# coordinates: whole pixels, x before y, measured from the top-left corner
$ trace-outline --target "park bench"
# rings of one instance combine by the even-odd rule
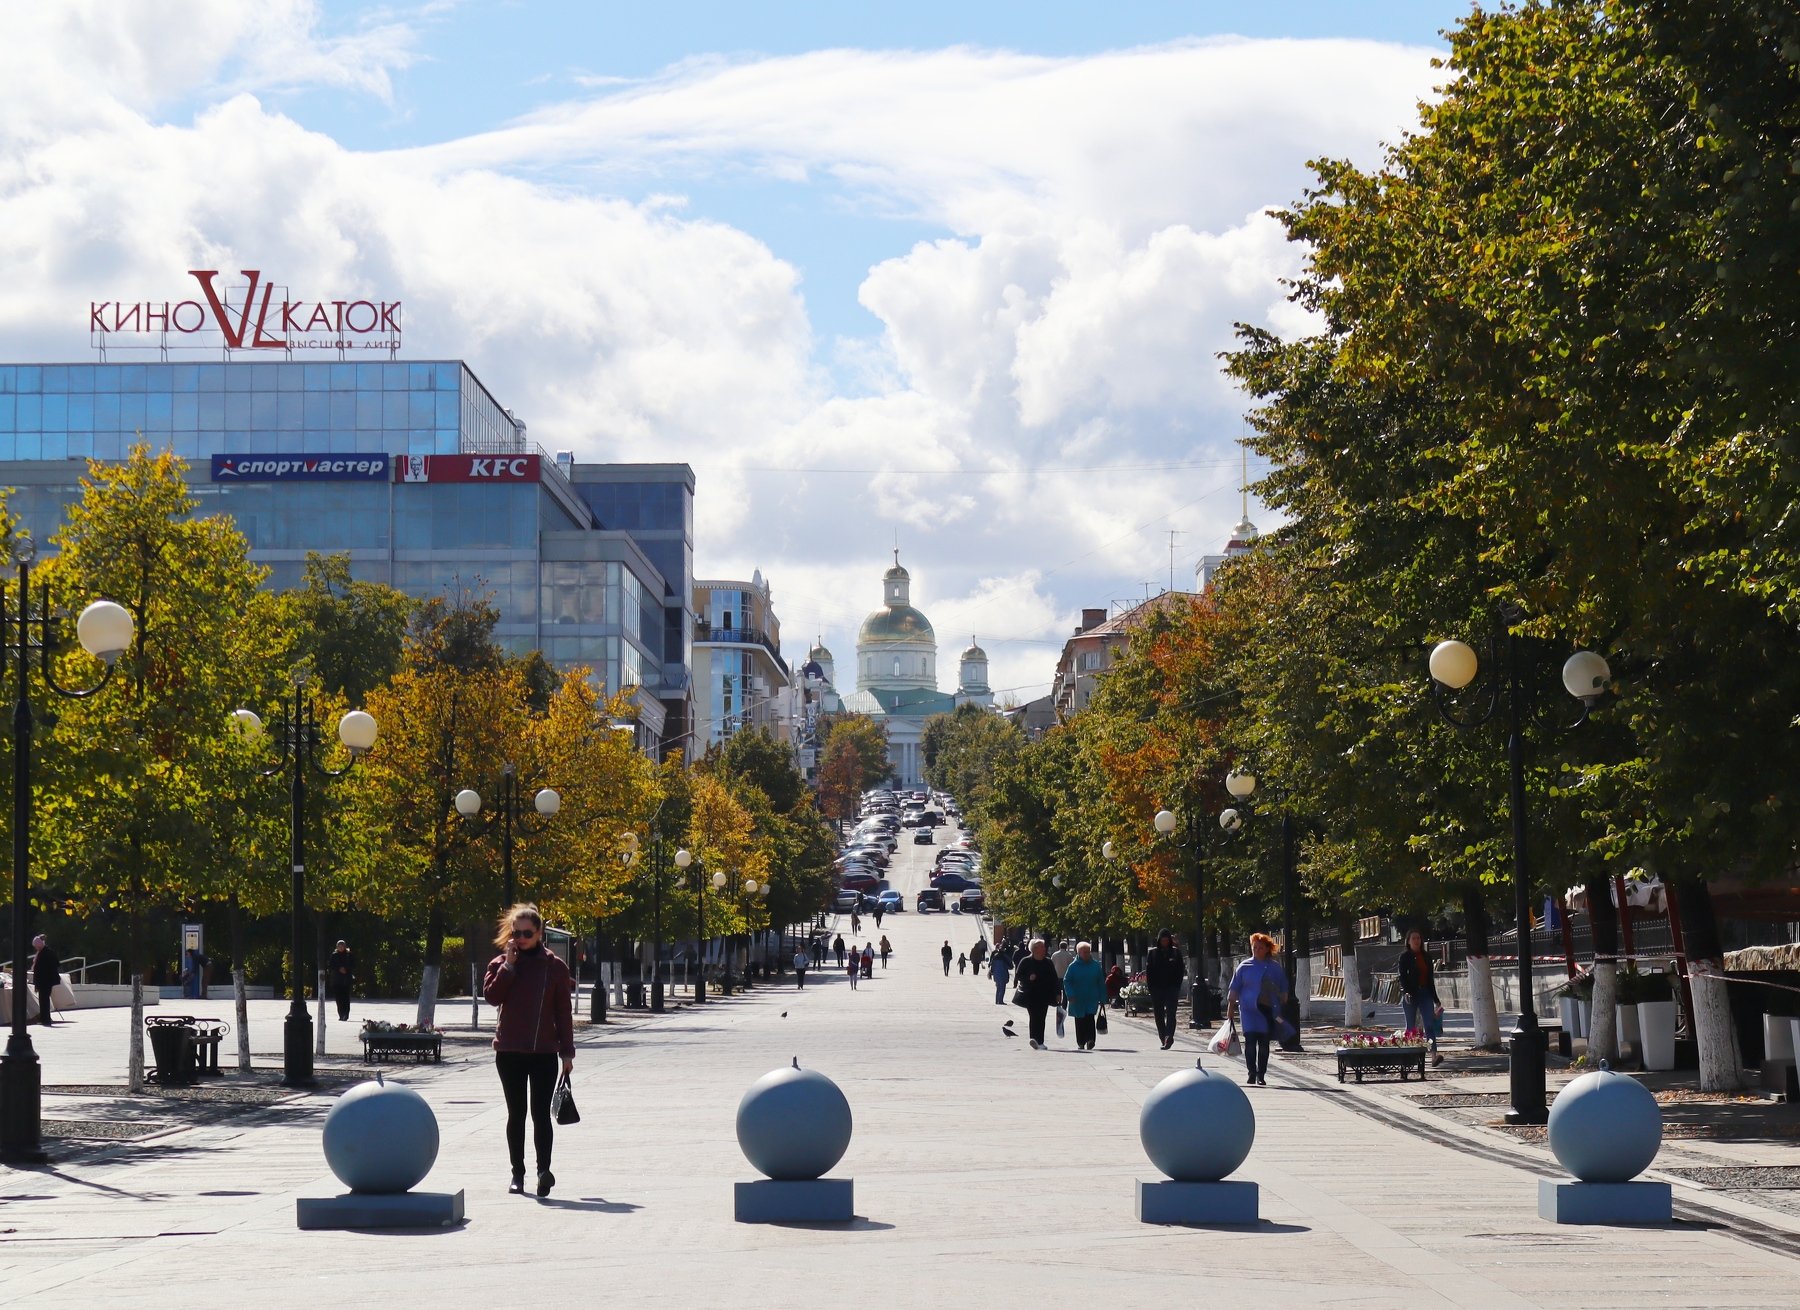
[[[442,1036],[436,1033],[364,1031],[361,1035],[365,1062],[409,1059],[419,1063],[429,1062],[442,1063]]]

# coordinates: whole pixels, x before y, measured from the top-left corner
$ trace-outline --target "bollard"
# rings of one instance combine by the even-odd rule
[[[739,1144],[749,1162],[767,1177],[762,1180],[734,1184],[735,1218],[737,1222],[842,1222],[854,1219],[853,1180],[823,1177],[842,1157],[849,1144],[853,1125],[849,1103],[833,1080],[819,1073],[799,1068],[797,1057],[790,1068],[777,1069],[754,1082],[740,1102],[735,1123]]]
[[[1655,1097],[1635,1079],[1615,1072],[1603,1061],[1599,1069],[1569,1082],[1556,1097],[1549,1113],[1548,1138],[1553,1153],[1578,1181],[1539,1180],[1539,1217],[1564,1224],[1668,1224],[1672,1218],[1672,1189],[1668,1183],[1631,1181],[1652,1163],[1660,1147],[1662,1119]]]
[[[1255,1116],[1247,1097],[1234,1078],[1209,1072],[1198,1058],[1194,1069],[1175,1072],[1150,1091],[1140,1112],[1139,1135],[1146,1154],[1170,1181],[1137,1182],[1137,1211],[1140,1222],[1208,1226],[1256,1224],[1259,1220],[1259,1188],[1253,1181],[1224,1181],[1247,1157],[1255,1137]]]
[[[439,1150],[439,1132],[434,1112],[419,1094],[399,1084],[386,1084],[378,1074],[377,1081],[359,1084],[342,1095],[329,1113],[323,1129],[323,1148],[330,1170],[351,1191],[335,1198],[303,1198],[296,1201],[297,1224],[300,1229],[399,1228],[440,1227],[462,1221],[465,1193],[417,1193],[410,1190],[430,1172]]]

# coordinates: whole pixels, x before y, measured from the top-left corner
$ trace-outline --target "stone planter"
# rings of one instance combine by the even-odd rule
[[[1558,998],[1558,1012],[1563,1029],[1571,1038],[1586,1037],[1586,1029],[1582,1021],[1581,1004],[1577,997],[1566,995]]]
[[[1676,1024],[1676,1003],[1672,999],[1640,1003],[1637,1008],[1642,1044],[1643,1061],[1646,1069],[1653,1071],[1669,1071],[1675,1067],[1674,1051]]]
[[[1411,1073],[1416,1072],[1422,1082],[1425,1078],[1426,1046],[1353,1047],[1336,1049],[1337,1079],[1342,1084],[1348,1075],[1354,1076],[1356,1082],[1361,1083],[1367,1073],[1397,1074],[1401,1081],[1406,1081]]]
[[[1643,1042],[1639,1020],[1639,1007],[1635,1004],[1619,1004],[1616,1010],[1615,1025],[1620,1054],[1623,1060],[1627,1048],[1641,1063]]]
[[[1762,1019],[1765,1060],[1791,1060],[1795,1059],[1794,1030],[1795,1020],[1789,1017],[1765,1014]]]

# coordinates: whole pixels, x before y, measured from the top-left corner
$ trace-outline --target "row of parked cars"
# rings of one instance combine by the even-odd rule
[[[839,912],[872,911],[879,905],[886,912],[904,912],[904,898],[890,887],[885,875],[897,847],[902,824],[897,805],[873,803],[872,795],[865,798],[858,824],[837,859],[837,890],[833,907]]]

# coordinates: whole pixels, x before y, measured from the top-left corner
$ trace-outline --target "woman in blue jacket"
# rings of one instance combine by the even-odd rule
[[[1244,1054],[1248,1072],[1247,1085],[1265,1085],[1271,1038],[1287,995],[1286,969],[1275,959],[1274,940],[1266,934],[1256,933],[1250,939],[1252,958],[1242,962],[1235,971],[1229,986],[1228,1016],[1238,1015],[1243,1036]]]
[[[1078,1050],[1094,1050],[1096,1038],[1096,1017],[1105,999],[1104,971],[1101,963],[1093,958],[1091,943],[1081,942],[1077,947],[1075,960],[1070,962],[1063,976],[1062,985],[1069,1015],[1074,1019]]]

